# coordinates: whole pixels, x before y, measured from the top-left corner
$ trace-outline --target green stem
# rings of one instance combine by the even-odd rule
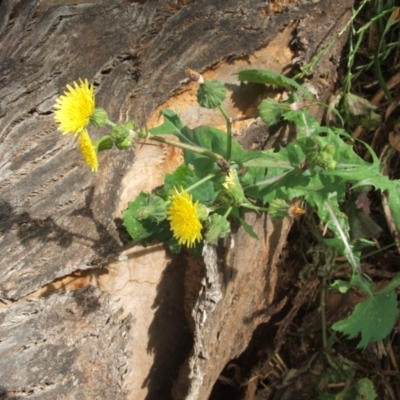
[[[215,177],[215,174],[209,174],[192,185],[187,188],[183,189],[188,192],[189,192],[205,182]],[[164,203],[168,206],[170,204],[170,200],[168,200]]]
[[[269,209],[265,207],[261,207],[253,205],[251,202],[243,202],[245,203],[241,203],[240,206],[246,208],[257,211],[263,211],[268,212],[269,210]]]
[[[227,146],[226,161],[230,161],[231,156],[232,144],[232,121],[231,119],[222,105],[218,106],[218,107],[225,119],[227,124]]]
[[[224,160],[223,156],[203,149],[200,147],[198,147],[190,145],[173,140],[165,138],[161,136],[149,135],[148,139],[173,146],[199,154],[207,157],[211,159],[216,161],[220,160]]]
[[[105,122],[105,124],[110,126],[112,127],[114,127],[118,124],[115,124],[115,123],[111,121],[107,118]]]
[[[347,30],[349,26],[351,26],[358,14],[362,9],[370,0],[364,0],[360,7],[355,11],[350,19],[347,24],[343,27],[341,31],[336,34],[332,41],[313,58],[304,68],[302,72],[296,75],[293,79],[295,80],[302,79],[319,61],[333,46],[336,42]]]
[[[226,218],[228,217],[233,207],[231,205],[230,208],[229,206],[227,210],[224,214],[223,217]]]
[[[206,176],[198,181],[187,188],[186,189],[188,192],[192,190],[211,179],[215,177],[215,174],[210,174]]]

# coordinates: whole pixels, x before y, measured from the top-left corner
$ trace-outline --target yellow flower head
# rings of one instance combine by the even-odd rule
[[[183,189],[179,193],[175,188],[169,199],[171,201],[171,205],[167,212],[168,217],[173,235],[177,240],[180,245],[185,245],[188,247],[193,247],[196,241],[200,241],[202,237],[201,233],[202,225],[199,219],[198,212],[198,202],[193,203],[192,196]]]
[[[59,124],[59,129],[63,134],[72,133],[76,135],[84,131],[85,127],[89,124],[90,119],[95,111],[94,87],[86,79],[83,81],[79,79],[79,83],[73,82],[74,87],[67,85],[68,92],[67,89],[62,96],[56,99],[54,120]]]
[[[92,171],[97,171],[98,169],[98,162],[97,153],[92,141],[87,131],[88,130],[83,130],[83,131],[79,137],[78,140],[79,147],[83,157],[88,166],[90,167]]]

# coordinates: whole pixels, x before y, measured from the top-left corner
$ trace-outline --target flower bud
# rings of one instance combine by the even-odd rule
[[[234,203],[238,205],[242,204],[245,200],[245,195],[242,187],[239,181],[239,180],[236,169],[232,169],[228,174],[226,177],[225,181],[222,185],[224,188],[226,192],[233,201]]]
[[[269,208],[269,214],[272,220],[277,221],[281,220],[287,217],[293,218],[297,218],[302,215],[306,213],[306,211],[299,207],[295,205],[291,205],[287,204],[284,200],[280,199],[275,199],[270,202]]]
[[[231,232],[230,223],[224,217],[218,214],[212,214],[208,220],[209,226],[205,235],[205,240],[209,243],[214,243],[218,239],[226,236]]]
[[[317,155],[315,162],[318,165],[322,168],[326,170],[332,170],[336,168],[337,163],[334,159],[333,156],[335,153],[335,149],[334,145],[326,145],[322,151]]]
[[[98,152],[110,149],[113,147],[114,143],[112,139],[109,135],[107,135],[97,140],[93,141],[93,143],[96,148],[97,152]]]
[[[198,203],[197,206],[197,211],[198,217],[200,221],[204,221],[208,218],[209,214],[209,209],[204,205],[200,203]]]
[[[114,126],[111,131],[111,136],[117,148],[121,150],[125,149],[131,146],[132,144],[132,136],[133,132],[132,127],[132,122],[128,122],[127,124],[122,124]]]
[[[101,108],[96,108],[90,118],[90,123],[97,128],[100,128],[104,126],[106,122],[107,118],[107,111]]]

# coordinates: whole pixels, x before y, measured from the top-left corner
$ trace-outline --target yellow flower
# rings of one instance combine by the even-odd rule
[[[74,87],[67,85],[68,92],[67,89],[62,96],[56,99],[54,120],[59,124],[59,129],[63,134],[72,133],[76,135],[84,131],[85,127],[89,124],[90,119],[95,111],[94,87],[85,79],[83,82],[80,78],[79,83],[73,82]]]
[[[171,205],[167,212],[168,217],[173,235],[177,240],[180,245],[185,245],[188,247],[193,247],[196,241],[200,241],[202,237],[201,233],[202,225],[199,219],[198,212],[198,202],[194,203],[190,194],[183,189],[179,193],[175,188],[174,191],[170,197]]]
[[[78,140],[79,147],[83,157],[88,166],[90,167],[92,171],[97,171],[98,169],[98,162],[97,153],[92,141],[87,131],[88,130],[83,130],[83,131],[79,137]]]

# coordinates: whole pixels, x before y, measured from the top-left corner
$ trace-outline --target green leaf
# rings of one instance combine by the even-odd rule
[[[172,174],[166,174],[165,176],[164,189],[166,193],[170,193],[174,187],[175,188],[179,189],[182,187],[185,189],[194,184],[198,182],[200,178],[195,170],[191,169],[190,167],[185,164],[181,164]],[[191,190],[190,193],[195,201],[198,201],[206,205],[212,203],[216,196],[213,183],[211,181],[207,181],[201,185]]]
[[[158,238],[161,240],[166,237],[170,236],[169,225],[166,220],[160,223],[155,222],[151,217],[140,221],[136,216],[140,217],[141,211],[143,208],[147,207],[151,195],[141,192],[137,198],[132,202],[128,202],[128,209],[123,212],[123,224],[126,228],[129,234],[135,242],[145,239],[154,238]]]
[[[321,127],[318,121],[309,114],[308,110],[302,109],[303,110],[288,111],[283,114],[284,119],[290,122],[294,122],[297,127],[297,136],[299,139],[304,137],[308,137],[320,132],[324,131],[323,127]]]
[[[180,142],[200,147],[204,149],[223,156],[226,154],[227,144],[227,137],[226,133],[216,128],[207,126],[200,126],[192,130],[186,127],[182,129],[180,136]],[[184,151],[184,155],[185,163],[193,165],[199,176],[203,177],[211,173],[216,173],[220,171],[220,167],[212,160],[205,156],[188,151]],[[232,148],[231,159],[232,161],[240,164],[242,160],[247,157],[247,153],[236,140],[232,140]]]
[[[283,87],[290,90],[298,90],[302,92],[307,98],[312,98],[312,94],[294,80],[286,77],[280,74],[267,70],[262,70],[250,69],[238,72],[238,77],[240,81],[244,81],[263,84],[269,84],[274,85],[279,87]]]
[[[179,137],[182,129],[184,126],[177,114],[171,110],[167,109],[161,111],[160,116],[163,115],[164,119],[163,123],[159,126],[156,127],[149,130],[150,134],[157,135],[169,134],[173,134]]]
[[[209,81],[205,80],[204,83],[200,84],[197,94],[197,100],[200,106],[210,109],[213,109],[221,105],[224,100],[226,96],[226,89],[224,85],[219,81],[213,80],[215,81]]]
[[[356,392],[357,390],[357,395],[356,400],[375,400],[377,397],[376,391],[375,393],[373,382],[369,379],[367,378],[363,378],[359,380],[358,380],[355,386]]]
[[[383,340],[389,335],[393,328],[399,313],[397,305],[397,296],[394,288],[400,284],[400,274],[392,280],[390,285],[366,300],[357,304],[353,312],[347,319],[339,321],[332,325],[333,330],[342,332],[344,334],[349,336],[349,338],[353,338],[360,333],[361,335],[361,340],[356,348],[366,348],[369,342]]]

